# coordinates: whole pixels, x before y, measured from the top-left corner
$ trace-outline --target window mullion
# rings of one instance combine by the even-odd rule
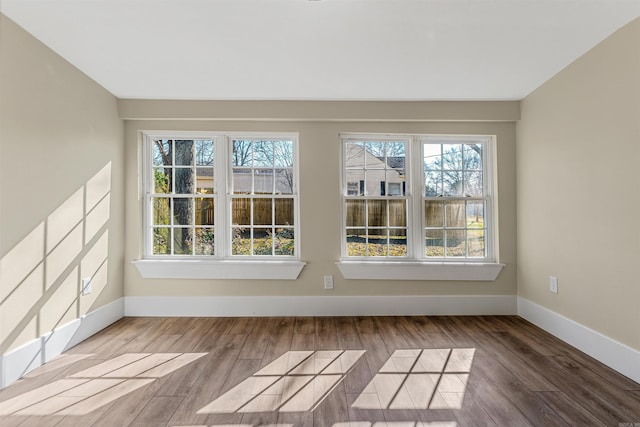
[[[413,236],[412,252],[411,255],[414,259],[420,259],[424,257],[424,204],[423,199],[424,191],[424,167],[423,163],[424,155],[422,145],[417,137],[412,137],[411,141],[410,154],[413,156],[410,160],[409,165],[412,166],[411,175],[411,182],[408,202],[412,213],[412,218],[409,218],[408,224],[411,228],[407,233]]]

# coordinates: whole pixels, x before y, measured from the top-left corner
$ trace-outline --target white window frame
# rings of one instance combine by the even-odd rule
[[[350,279],[395,280],[437,280],[488,281],[495,280],[504,266],[497,261],[496,195],[495,150],[496,141],[494,136],[476,135],[396,134],[372,134],[344,133],[340,135],[341,177],[341,258],[337,265],[344,277]],[[371,256],[363,257],[347,256],[346,241],[346,200],[358,197],[347,195],[346,178],[345,149],[347,142],[362,141],[397,141],[409,139],[406,154],[406,195],[408,199],[407,238],[407,257],[383,257]],[[486,232],[485,237],[486,257],[464,257],[439,258],[426,256],[424,203],[425,197],[425,184],[423,162],[424,154],[423,150],[424,142],[452,143],[482,143],[484,148],[483,161],[483,184],[484,188]],[[386,196],[391,199],[397,199],[397,196]]]
[[[144,131],[140,133],[141,151],[141,170],[142,208],[143,214],[142,259],[133,262],[144,278],[220,279],[296,279],[305,264],[300,258],[300,242],[298,134],[263,132],[258,133],[169,131]],[[154,255],[152,230],[153,212],[152,200],[153,172],[153,150],[152,143],[154,139],[204,139],[214,141],[215,153],[214,166],[215,234],[215,255]],[[294,199],[294,255],[231,255],[232,232],[231,221],[232,179],[232,158],[230,154],[230,144],[234,139],[263,140],[292,140],[294,145],[293,169],[294,183],[293,194],[286,196]]]
[[[421,193],[422,198],[420,203],[422,224],[421,231],[422,254],[426,254],[426,247],[424,235],[426,227],[425,220],[424,201],[429,200],[466,201],[473,200],[484,201],[484,219],[486,223],[485,242],[485,257],[426,257],[424,258],[433,261],[454,262],[462,260],[466,262],[494,262],[496,258],[495,250],[494,205],[494,183],[493,172],[494,146],[492,137],[484,136],[442,136],[427,135],[417,137],[420,147],[421,159],[424,159],[424,144],[464,144],[477,143],[483,145],[482,167],[483,177],[482,181],[483,193],[482,197],[474,197],[468,198],[464,196],[428,197],[425,194],[424,174],[421,170],[421,180],[422,184]]]
[[[401,142],[405,143],[405,159],[411,159],[412,142],[412,138],[404,135],[341,134],[341,183],[342,188],[341,193],[342,198],[341,209],[342,224],[341,231],[341,251],[343,260],[368,260],[372,259],[383,260],[404,260],[414,258],[413,247],[411,243],[413,238],[412,233],[413,226],[411,213],[413,209],[412,200],[412,185],[411,178],[412,165],[405,160],[405,195],[390,196],[386,190],[384,195],[366,195],[366,177],[365,180],[365,195],[348,195],[348,183],[346,177],[347,166],[345,161],[346,145],[350,143],[364,141],[387,142]],[[347,256],[346,237],[346,211],[345,206],[347,200],[383,200],[390,201],[405,200],[407,216],[406,222],[407,234],[407,255],[400,257],[394,257],[386,256],[382,257],[358,256]],[[374,171],[383,169],[371,168],[372,169],[363,168],[364,171]],[[365,223],[365,228],[369,228]]]

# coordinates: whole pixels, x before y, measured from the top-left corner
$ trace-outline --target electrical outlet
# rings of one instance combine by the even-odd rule
[[[91,282],[91,277],[82,279],[82,295],[87,295],[91,293],[92,289]]]
[[[333,276],[329,275],[325,275],[327,276],[324,276],[324,289],[333,289]]]
[[[551,293],[557,294],[558,292],[558,281],[557,277],[553,276],[549,276],[549,289]]]

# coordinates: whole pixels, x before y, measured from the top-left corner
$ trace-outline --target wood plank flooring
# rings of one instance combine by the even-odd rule
[[[518,426],[640,426],[640,385],[621,375],[516,316],[414,317],[209,318],[124,318],[0,392],[0,426],[170,426],[395,427]]]

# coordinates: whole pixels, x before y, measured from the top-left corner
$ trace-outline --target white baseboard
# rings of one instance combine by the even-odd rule
[[[0,388],[5,387],[23,376],[32,370],[51,360],[65,351],[118,320],[124,316],[124,299],[120,298],[62,326],[7,353],[0,355]]]
[[[488,296],[338,296],[334,297],[322,296],[263,296],[241,297],[232,296],[220,297],[125,297],[125,316],[167,316],[206,317],[283,316],[342,316],[365,315],[483,315],[516,314],[517,304],[515,295],[490,295]]]
[[[640,352],[570,319],[518,296],[517,301],[518,315],[580,350],[606,365],[635,381],[640,383]]]

